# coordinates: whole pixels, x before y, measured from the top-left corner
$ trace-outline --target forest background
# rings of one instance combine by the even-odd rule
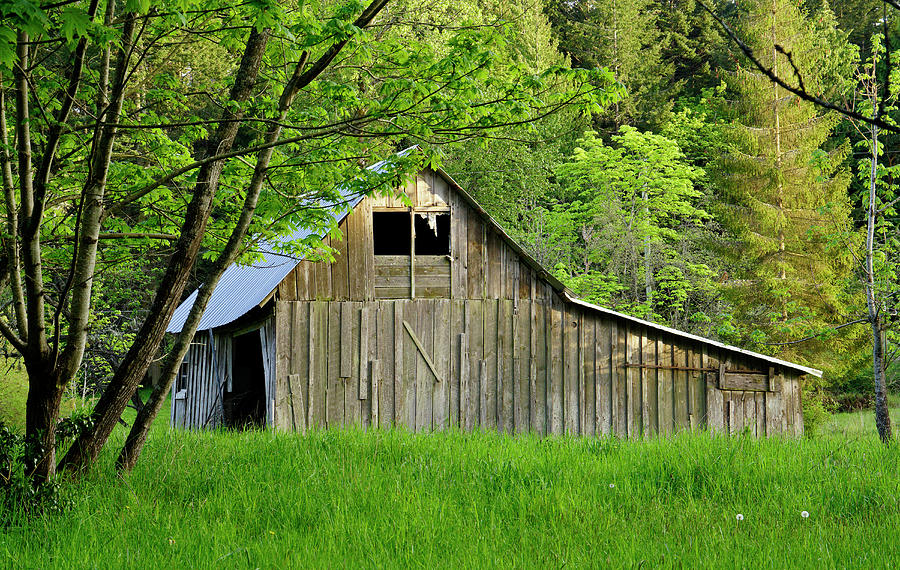
[[[289,177],[302,162],[269,173],[248,243],[297,223],[327,225],[328,218],[307,210],[281,214],[284,202],[303,200],[311,187],[331,188],[372,160],[415,144],[466,188],[523,246],[582,298],[632,315],[825,370],[822,380],[809,379],[804,390],[807,424],[811,429],[828,411],[866,407],[872,402],[871,334],[867,328],[863,259],[865,212],[872,163],[867,127],[790,95],[754,69],[707,10],[695,0],[606,0],[563,2],[532,0],[408,0],[397,4],[390,29],[396,40],[426,47],[437,56],[458,49],[459,29],[491,28],[492,45],[484,47],[517,78],[555,68],[608,68],[596,87],[609,92],[608,79],[619,84],[614,96],[592,113],[573,108],[516,124],[441,137],[411,128],[402,136],[367,139],[365,130],[349,131],[340,146],[302,150],[308,165],[337,164],[322,175],[310,167],[304,180]],[[872,113],[870,77],[899,38],[881,0],[847,0],[832,6],[821,0],[751,0],[709,3],[769,65],[779,65],[786,77],[801,78],[808,91],[864,113]],[[130,216],[127,207],[105,221],[104,231],[121,239],[102,241],[85,360],[70,388],[84,396],[100,392],[134,340],[163,272],[176,222],[159,215]],[[164,103],[179,112],[204,118],[216,111],[214,103],[197,106],[197,94],[231,76],[240,62],[226,43],[215,46],[194,37],[159,50],[134,68],[136,91],[126,95],[150,125]],[[875,177],[881,214],[876,231],[876,275],[889,363],[896,362],[900,340],[896,326],[898,307],[896,181],[896,135],[883,132]],[[126,137],[116,150],[113,177],[138,181],[161,156],[174,168],[191,158],[184,143],[205,128],[197,124],[147,130]],[[234,219],[240,179],[249,177],[253,165],[230,162],[202,258],[185,293],[203,281],[223,240],[216,232]],[[48,289],[66,291],[67,248],[61,247],[45,261],[51,274]],[[178,199],[178,187],[158,187],[149,201]],[[887,377],[893,393],[899,380],[895,363]],[[339,101],[342,86],[327,84],[328,95]],[[295,244],[306,251],[320,250],[320,243]],[[563,96],[573,85],[549,86]],[[884,117],[896,113],[889,98]],[[298,147],[279,150],[282,159]],[[777,43],[791,56],[774,52]]]

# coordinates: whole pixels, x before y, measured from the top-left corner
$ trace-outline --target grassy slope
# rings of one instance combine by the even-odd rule
[[[682,565],[788,567],[897,567],[900,553],[895,529],[900,527],[900,447],[883,447],[870,436],[850,443],[829,439],[793,441],[714,438],[686,435],[667,440],[622,443],[614,440],[513,438],[489,433],[416,435],[399,432],[332,431],[302,437],[260,431],[240,434],[173,432],[157,426],[137,470],[125,480],[117,480],[107,464],[74,492],[77,504],[71,511],[0,530],[0,567],[184,567],[415,566],[430,567],[513,566]]]
[[[25,407],[27,392],[27,375],[19,363],[15,359],[5,358],[0,358],[0,420],[14,428],[24,428],[25,422]]]

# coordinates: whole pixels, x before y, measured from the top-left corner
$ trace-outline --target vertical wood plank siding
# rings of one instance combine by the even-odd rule
[[[442,430],[448,427],[562,435],[622,435],[637,438],[669,435],[678,431],[707,428],[727,434],[802,435],[798,375],[775,367],[779,391],[720,390],[718,374],[720,359],[719,351],[648,328],[627,326],[564,304],[561,300],[522,303],[516,313],[511,301],[481,300],[414,299],[361,302],[277,301],[276,317],[281,326],[278,347],[291,346],[290,352],[278,350],[276,416],[278,428],[303,430],[305,426],[371,425],[374,417],[379,427],[401,425],[416,431]],[[351,353],[350,377],[341,377],[341,362],[345,346]],[[380,378],[377,404],[369,375],[376,360]],[[726,374],[743,372],[752,362],[726,362]],[[205,400],[192,415],[208,413],[210,402]],[[202,427],[191,419],[186,427]],[[343,329],[349,321],[349,342]],[[191,348],[201,354],[206,345]]]

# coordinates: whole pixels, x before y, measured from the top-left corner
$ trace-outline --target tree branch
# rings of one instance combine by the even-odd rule
[[[868,322],[870,318],[866,317],[867,318],[861,318],[826,329],[819,333],[801,339],[779,343],[762,343],[767,346],[784,346],[796,344],[819,338],[823,333],[830,331],[835,331],[857,324]]]
[[[808,93],[805,89],[788,84],[774,72],[772,68],[766,67],[755,55],[753,51],[747,44],[743,42],[725,21],[703,2],[699,0],[698,4],[712,16],[726,32],[731,39],[760,72],[767,76],[770,80],[796,96],[823,108],[837,112],[849,118],[877,126],[891,132],[900,134],[900,128],[879,118],[868,117],[860,113]],[[884,0],[889,3],[893,0]]]
[[[22,339],[27,339],[27,324],[25,300],[21,277],[21,261],[19,249],[18,228],[19,223],[15,193],[15,184],[12,172],[12,159],[9,154],[8,129],[6,117],[6,104],[5,89],[0,75],[0,143],[3,147],[0,153],[0,161],[2,169],[2,177],[6,210],[6,229],[8,235],[6,241],[8,262],[7,271],[10,283],[16,326]]]

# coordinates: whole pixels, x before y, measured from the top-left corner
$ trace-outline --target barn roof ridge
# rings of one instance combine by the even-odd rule
[[[222,276],[209,302],[198,327],[198,331],[221,327],[233,322],[270,298],[278,284],[304,259],[277,252],[270,245],[268,249],[262,249],[263,259],[252,265],[240,265],[234,262]],[[578,298],[557,278],[518,244],[488,212],[458,183],[441,167],[431,167],[434,171],[445,179],[449,184],[533,270],[556,290],[565,301],[584,308],[679,337],[699,342],[820,377],[824,375],[822,371],[724,343],[619,312],[587,302]],[[167,332],[180,332],[197,294],[196,290],[178,306],[167,328]],[[338,224],[365,199],[365,195],[347,196],[346,207],[332,213]],[[314,234],[311,230],[300,228],[290,236],[291,242]],[[382,161],[369,167],[373,170],[386,162]],[[418,147],[410,147],[399,154],[409,152]]]

